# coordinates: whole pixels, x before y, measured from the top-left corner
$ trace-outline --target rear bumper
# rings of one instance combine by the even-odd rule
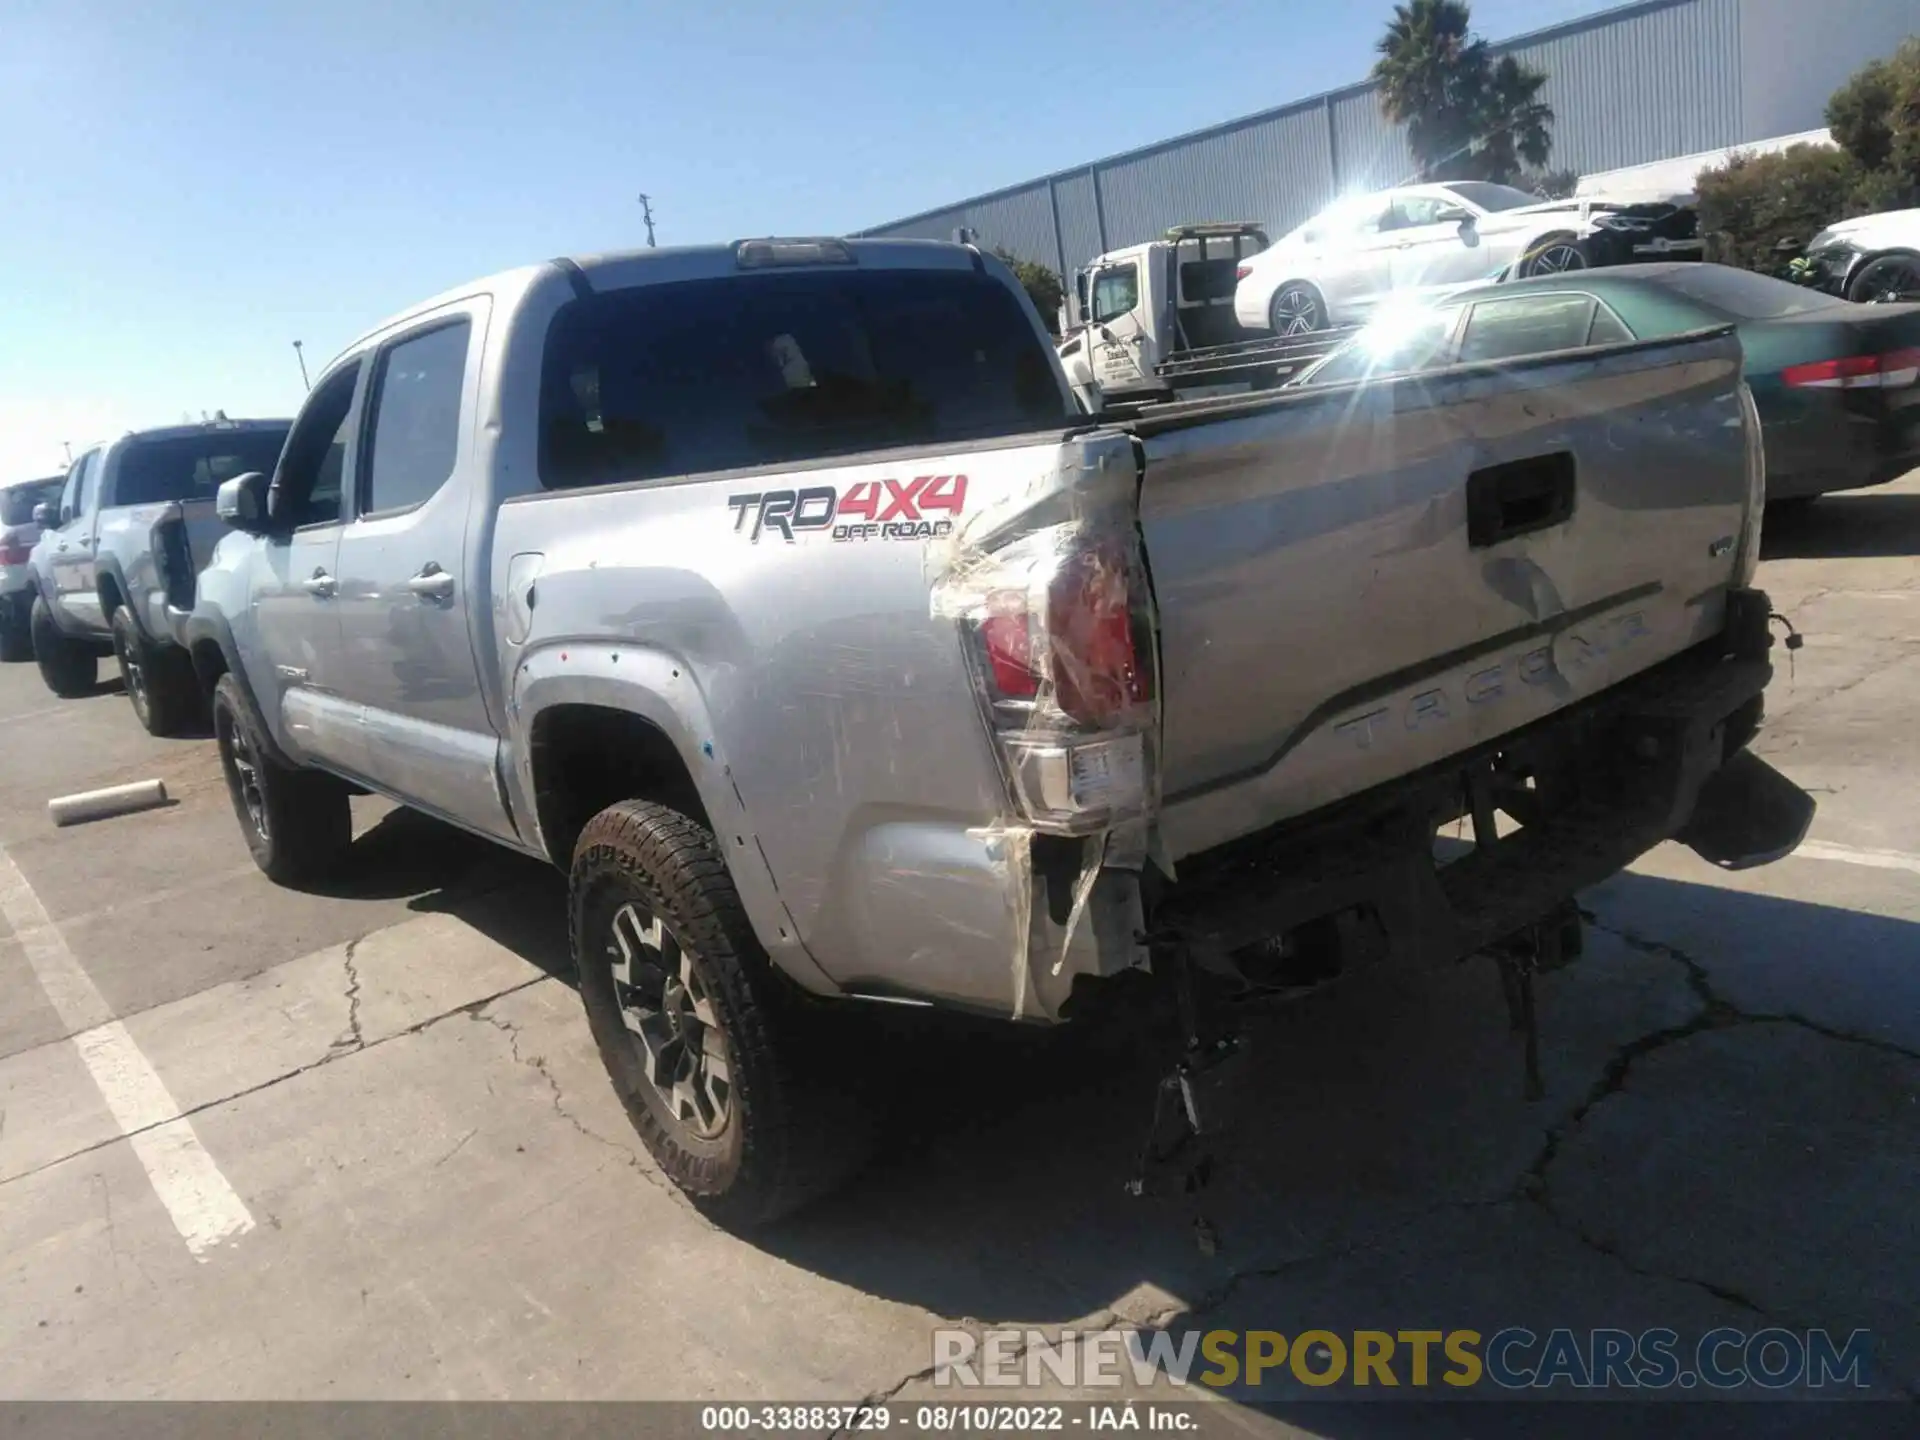
[[[1463,957],[1548,915],[1561,902],[1620,871],[1663,840],[1678,839],[1725,868],[1742,868],[1782,857],[1803,839],[1815,807],[1810,797],[1744,748],[1756,730],[1770,673],[1767,598],[1755,590],[1729,597],[1729,626],[1720,636],[1547,720],[1374,793],[1181,864],[1181,879],[1152,916],[1155,934],[1176,937],[1195,951],[1223,957],[1326,917],[1363,916],[1384,935],[1385,954],[1397,961],[1436,963]],[[1513,806],[1538,808],[1517,830],[1444,865],[1434,858],[1434,828],[1467,811],[1469,788],[1498,784],[1497,759],[1509,778],[1520,768],[1542,777],[1539,789],[1507,794]]]
[[[1920,384],[1889,391],[1833,392],[1818,410],[1768,432],[1768,470],[1766,494],[1769,501],[1801,498],[1888,483],[1920,465]]]

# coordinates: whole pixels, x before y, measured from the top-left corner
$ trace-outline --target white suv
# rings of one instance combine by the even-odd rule
[[[1605,223],[1593,201],[1545,201],[1512,187],[1486,182],[1463,181],[1413,186],[1341,200],[1239,267],[1234,309],[1241,326],[1287,335],[1360,323],[1387,294],[1440,291],[1491,279],[1583,268],[1589,263],[1588,238]]]

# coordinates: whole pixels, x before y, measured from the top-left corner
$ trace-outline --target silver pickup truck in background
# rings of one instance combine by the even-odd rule
[[[57,501],[44,506],[41,534],[31,553],[31,632],[35,657],[48,689],[64,698],[87,693],[96,682],[98,657],[115,654],[130,702],[144,727],[156,736],[177,733],[202,712],[203,697],[179,634],[193,605],[195,574],[224,530],[214,510],[216,490],[227,479],[274,465],[290,421],[217,419],[209,423],[137,431],[86,451],[73,463]]]
[[[1138,970],[1187,985],[1193,967],[1232,974],[1311,947],[1321,976],[1355,963],[1457,959],[1563,915],[1573,895],[1674,836],[1726,866],[1760,863],[1799,843],[1812,802],[1748,751],[1770,673],[1769,603],[1754,588],[1764,474],[1736,338],[1724,330],[1387,381],[1171,406],[1123,426],[1079,417],[1039,319],[1004,267],[963,245],[822,239],[552,261],[451,290],[355,341],[317,381],[274,472],[227,481],[218,506],[233,528],[203,573],[188,632],[238,819],[263,871],[299,885],[342,857],[354,787],[376,791],[568,871],[572,941],[586,1013],[615,1087],[662,1169],[725,1224],[752,1225],[821,1193],[856,1162],[861,1136],[844,1047],[809,1042],[860,1000],[957,1007],[1016,1020],[1057,1021]],[[1436,863],[1436,827],[1471,816],[1470,853]]]

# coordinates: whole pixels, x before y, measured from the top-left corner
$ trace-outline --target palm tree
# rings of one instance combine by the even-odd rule
[[[1537,97],[1547,77],[1524,67],[1510,55],[1494,62],[1485,41],[1471,34],[1469,5],[1463,0],[1402,0],[1377,45],[1380,57],[1373,69],[1384,116],[1407,127],[1409,147],[1422,176],[1429,179],[1485,179],[1509,182],[1526,165],[1543,166],[1551,149],[1552,109]]]

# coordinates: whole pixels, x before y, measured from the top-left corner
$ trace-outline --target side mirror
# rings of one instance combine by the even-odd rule
[[[55,523],[56,518],[53,503],[43,501],[34,506],[31,517],[34,525],[43,529],[52,527]]]
[[[216,494],[216,511],[220,519],[230,527],[248,534],[264,534],[269,527],[268,496],[269,478],[265,473],[256,471],[242,474],[222,483]]]

